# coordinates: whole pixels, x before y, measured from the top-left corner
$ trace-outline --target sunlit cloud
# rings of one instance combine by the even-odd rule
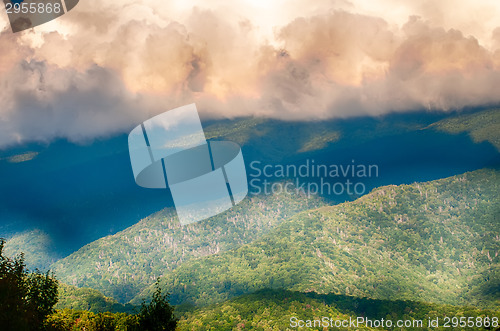
[[[36,140],[48,141],[61,137],[76,141],[123,132],[147,118],[171,108],[196,102],[203,117],[228,118],[239,116],[261,116],[294,120],[306,120],[379,114],[419,109],[442,111],[499,103],[500,62],[500,4],[497,0],[475,1],[416,1],[403,3],[395,0],[319,1],[292,0],[288,1],[179,1],[166,3],[159,0],[126,0],[118,2],[82,2],[72,11],[59,19],[18,34],[11,34],[5,17],[0,15],[0,84],[0,146]]]

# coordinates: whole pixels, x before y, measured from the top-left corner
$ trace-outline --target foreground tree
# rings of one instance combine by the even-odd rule
[[[143,303],[140,311],[138,315],[138,324],[140,330],[148,331],[152,331],[175,330],[178,320],[174,317],[173,308],[169,303],[169,293],[163,294],[158,279],[155,284],[156,289],[151,302],[148,304]]]
[[[53,307],[57,302],[57,291],[58,283],[54,276],[48,272],[44,274],[37,270],[30,273],[26,268],[23,253],[13,259],[4,256],[3,252],[6,239],[0,238],[0,324],[3,330],[38,330],[42,328],[43,321],[49,314],[53,312]]]

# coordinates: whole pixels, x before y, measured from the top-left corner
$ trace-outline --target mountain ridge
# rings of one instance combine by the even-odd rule
[[[166,209],[142,220],[133,226],[114,235],[102,238],[83,247],[69,256],[54,263],[52,268],[61,280],[72,285],[94,288],[125,303],[136,295],[143,286],[153,283],[158,277],[180,265],[187,260],[201,256],[210,255],[236,247],[261,237],[287,217],[295,213],[325,203],[319,198],[309,198],[304,195],[295,195],[277,194],[266,196],[250,196],[228,211],[202,222],[185,226],[180,226],[173,210]]]
[[[485,167],[499,162],[499,152],[487,139],[475,139],[466,132],[480,128],[485,121],[471,121],[469,117],[482,118],[486,114],[494,114],[486,124],[496,123],[499,109],[444,113],[420,112],[371,117],[330,120],[323,122],[292,122],[258,118],[239,118],[231,120],[215,120],[203,121],[206,137],[211,140],[229,140],[240,143],[247,166],[255,159],[268,164],[296,164],[310,158],[326,164],[350,163],[353,158],[360,162],[379,164],[382,176],[365,181],[368,189],[384,185],[431,180]],[[32,144],[0,151],[0,172],[9,174],[0,183],[0,194],[3,198],[0,202],[0,231],[5,238],[34,228],[48,234],[55,245],[57,256],[66,256],[94,240],[123,230],[155,212],[174,205],[167,191],[142,189],[134,183],[127,148],[127,135],[120,135],[78,144],[60,140],[47,144]],[[459,133],[437,129],[433,124],[448,119],[459,122],[465,119]],[[480,137],[494,137],[496,131],[489,129]],[[337,197],[338,202],[349,200],[348,196]]]
[[[498,282],[499,244],[498,222],[499,206],[496,196],[500,179],[498,169],[477,171],[429,182],[379,188],[353,202],[302,212],[286,220],[264,237],[234,250],[190,261],[163,277],[162,284],[171,292],[173,303],[191,302],[200,305],[218,302],[265,287],[324,293],[329,292],[381,299],[405,299],[449,304],[466,302],[485,307],[498,307],[500,303],[496,286]],[[471,283],[476,283],[494,292],[483,293],[476,287],[469,288]],[[149,289],[145,289],[132,303],[149,296]]]

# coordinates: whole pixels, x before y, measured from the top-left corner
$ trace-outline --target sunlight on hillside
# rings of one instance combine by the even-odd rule
[[[20,163],[32,160],[36,157],[37,157],[39,153],[37,152],[28,152],[24,153],[7,157],[3,158],[0,158],[0,160],[6,160],[10,163]]]
[[[297,152],[300,153],[324,149],[329,143],[338,141],[341,136],[340,132],[335,131],[333,132],[326,132],[323,134],[312,136],[309,140],[305,142]]]
[[[455,134],[467,132],[476,143],[487,141],[493,144],[500,152],[500,135],[498,134],[500,131],[500,109],[494,109],[492,110],[484,111],[472,114],[462,115],[452,118],[443,120],[433,124],[430,126],[442,131]]]

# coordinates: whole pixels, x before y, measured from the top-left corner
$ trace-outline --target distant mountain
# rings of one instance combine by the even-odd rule
[[[329,294],[304,293],[282,290],[273,290],[265,289],[252,294],[243,295],[232,300],[187,312],[182,312],[182,307],[176,308],[182,315],[178,325],[178,330],[203,331],[209,328],[216,330],[283,330],[297,328],[300,320],[304,326],[309,322],[311,327],[306,329],[321,330],[331,330],[336,329],[349,330],[436,330],[428,325],[429,321],[437,318],[441,327],[445,324],[445,316],[449,319],[455,316],[475,319],[479,316],[489,316],[489,322],[493,317],[500,318],[500,311],[482,310],[470,307],[462,307],[405,301],[378,300],[341,295]],[[357,321],[357,317],[363,319],[363,323],[351,325],[350,320]],[[396,326],[399,321],[410,323],[402,328]],[[470,327],[466,330],[484,330],[484,327]],[[335,327],[335,323],[343,323],[348,327]],[[376,323],[384,327],[375,328]],[[393,327],[388,327],[389,320]],[[454,326],[449,321],[448,326]]]
[[[212,140],[231,140],[241,144],[248,172],[252,161],[258,161],[264,164],[300,164],[308,160],[326,164],[348,164],[352,162],[379,165],[380,176],[365,181],[367,191],[382,185],[407,183],[437,179],[498,164],[500,155],[488,138],[498,124],[498,110],[454,113],[420,112],[388,115],[379,117],[365,117],[306,122],[291,122],[260,118],[241,118],[230,120],[203,120],[206,137]],[[38,229],[50,236],[58,255],[66,256],[92,241],[123,230],[155,212],[173,206],[171,197],[167,190],[152,190],[139,187],[134,182],[128,154],[127,134],[78,144],[62,140],[46,144],[30,144],[0,151],[0,197],[0,236],[9,237],[22,232]],[[468,121],[466,127],[452,125],[453,129],[443,129],[447,120],[463,123],[462,118],[480,118],[487,116],[487,121]],[[341,195],[330,197],[332,203],[352,200],[358,196]],[[488,134],[481,133],[484,122],[489,125]]]
[[[299,291],[314,291],[320,293],[333,293],[388,300],[410,300],[459,305],[467,304],[498,309],[500,305],[500,256],[500,201],[498,197],[500,182],[500,171],[484,169],[430,182],[396,186],[392,185],[379,188],[353,202],[305,211],[287,219],[261,238],[239,248],[213,255],[190,260],[162,277],[162,285],[171,292],[173,304],[188,303],[203,305],[219,302],[264,288],[282,288]],[[132,304],[149,297],[151,293],[150,287],[134,299]]]
[[[442,120],[432,124],[428,127],[454,134],[459,134],[463,132],[467,132],[475,142],[480,143],[478,142],[488,141],[500,151],[500,109],[493,109],[469,114],[461,114],[448,118]]]
[[[55,262],[60,258],[54,246],[54,243],[48,234],[40,230],[36,229],[34,230],[22,232],[6,238],[5,252],[6,256],[14,256],[22,252],[23,252],[25,258],[25,262],[28,269],[33,270],[37,268],[43,271],[48,270],[49,266]]]
[[[114,235],[102,238],[81,248],[76,252],[54,264],[51,268],[63,282],[81,287],[90,287],[98,290],[123,302],[129,301],[148,285],[154,283],[157,278],[170,272],[187,261],[200,257],[212,255],[239,247],[265,235],[287,218],[301,211],[325,205],[319,197],[308,197],[300,194],[290,195],[282,193],[274,195],[248,197],[230,210],[208,220],[182,227],[171,209],[164,210],[142,220],[133,226]]]
[[[384,142],[394,147],[400,146],[389,138],[397,138],[405,140],[416,137],[425,138],[431,135],[435,138],[442,138],[444,142],[434,139],[436,144],[446,143],[447,139],[443,133],[451,134],[456,143],[460,138],[459,133],[469,133],[475,143],[486,141],[495,146],[499,138],[500,108],[482,110],[444,113],[419,112],[400,114],[393,114],[375,117],[364,117],[305,122],[284,121],[260,118],[242,118],[234,120],[217,121],[213,123],[208,122],[204,128],[208,139],[217,140],[221,139],[234,141],[245,147],[243,151],[253,159],[257,153],[260,160],[273,163],[300,159],[336,151],[347,151],[351,148],[354,155],[356,150],[367,145],[376,146],[371,142]],[[424,143],[414,139],[413,145],[419,145]],[[333,159],[339,159],[339,155],[329,155]],[[430,151],[437,146],[426,146]],[[399,153],[398,149],[393,153]]]
[[[56,141],[49,145],[30,144],[26,146],[0,152],[0,172],[2,176],[0,183],[0,235],[8,237],[27,231],[38,229],[50,237],[58,254],[65,256],[89,242],[131,226],[139,220],[169,205],[169,194],[164,190],[147,190],[135,185],[128,154],[126,136],[94,141],[92,144],[80,145],[65,141]]]

